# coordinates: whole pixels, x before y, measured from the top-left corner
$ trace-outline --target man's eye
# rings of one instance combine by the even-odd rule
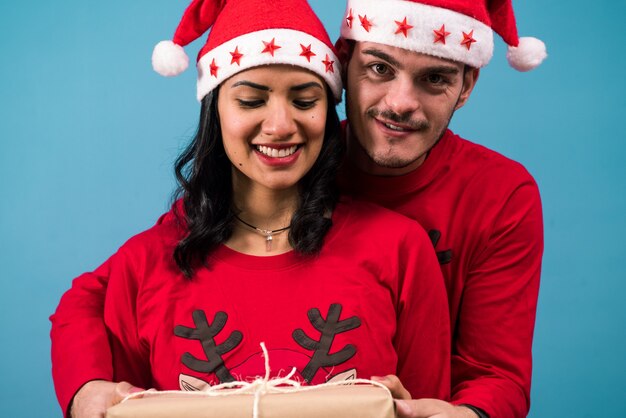
[[[390,71],[388,66],[384,64],[380,63],[377,63],[370,66],[370,67],[376,74],[381,75],[387,75]]]
[[[263,105],[265,101],[261,100],[249,100],[237,99],[237,101],[241,107],[246,108],[257,108]]]
[[[314,107],[317,102],[317,98],[313,100],[294,100],[293,102],[296,107],[300,109],[309,109],[313,107]]]
[[[439,74],[431,74],[427,76],[427,82],[434,85],[437,85],[446,84],[448,80]]]

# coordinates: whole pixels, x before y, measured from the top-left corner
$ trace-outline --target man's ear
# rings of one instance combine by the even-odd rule
[[[351,57],[354,46],[354,42],[343,38],[339,38],[336,42],[335,45],[336,52],[341,65],[342,71],[342,81],[345,86],[347,79],[347,69],[349,61]]]
[[[468,100],[478,80],[480,72],[480,69],[476,68],[467,68],[464,72],[463,79],[463,83],[462,90],[454,110],[457,110],[464,106]]]

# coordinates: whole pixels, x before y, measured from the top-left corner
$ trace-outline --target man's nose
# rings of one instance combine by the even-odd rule
[[[396,79],[389,87],[385,96],[385,103],[388,109],[399,115],[410,115],[420,108],[419,96],[415,85],[412,80]]]
[[[267,136],[271,137],[275,139],[284,140],[288,139],[297,132],[297,125],[288,104],[280,102],[269,107],[269,111],[267,116],[262,125],[262,133]]]

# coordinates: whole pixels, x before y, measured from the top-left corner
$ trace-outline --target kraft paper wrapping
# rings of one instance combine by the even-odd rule
[[[258,404],[258,417],[266,418],[395,418],[393,399],[387,389],[370,385],[342,385],[340,386],[323,386],[312,390],[307,387],[287,393],[267,393],[260,396]],[[161,393],[155,392],[143,398],[130,399],[109,409],[105,418],[251,418],[253,414],[255,394],[241,394],[241,393],[228,396],[204,396],[193,392]]]

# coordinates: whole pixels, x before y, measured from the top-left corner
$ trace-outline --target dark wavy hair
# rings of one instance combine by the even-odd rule
[[[231,237],[236,213],[233,204],[232,181],[232,165],[226,154],[223,144],[219,116],[217,108],[218,90],[214,90],[202,100],[198,130],[192,141],[177,159],[175,165],[175,173],[179,186],[174,195],[174,199],[182,198],[184,211],[175,211],[176,217],[186,229],[186,236],[179,241],[174,251],[175,262],[186,277],[191,278],[198,265],[208,266],[207,256],[220,245]],[[327,87],[328,105],[324,139],[320,154],[312,168],[299,182],[299,204],[290,223],[289,242],[296,252],[305,255],[316,255],[321,249],[325,236],[332,224],[329,215],[335,207],[340,196],[335,181],[343,156],[343,142],[340,137],[340,124],[332,94]]]

